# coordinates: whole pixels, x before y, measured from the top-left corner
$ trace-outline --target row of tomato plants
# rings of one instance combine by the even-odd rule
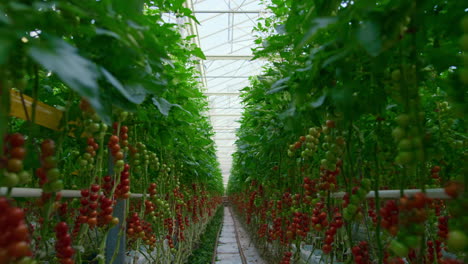
[[[461,181],[451,181],[441,184],[441,167],[436,165],[427,170],[428,181],[435,184],[426,187],[445,186],[437,196],[447,195],[450,200],[430,198],[422,191],[410,196],[403,195],[403,189],[399,199],[393,198],[379,199],[378,190],[387,190],[389,186],[377,187],[375,179],[363,178],[359,180],[353,179],[351,183],[352,189],[341,197],[335,197],[334,193],[341,189],[339,182],[346,179],[342,172],[344,160],[333,158],[336,163],[327,163],[325,158],[319,168],[311,167],[307,161],[301,162],[300,169],[297,173],[302,176],[302,182],[297,186],[285,184],[276,185],[270,181],[262,183],[256,180],[248,178],[242,193],[231,193],[230,198],[237,212],[253,235],[257,245],[264,253],[264,257],[271,261],[281,259],[280,264],[293,263],[308,260],[314,255],[319,255],[324,263],[355,263],[359,264],[372,263],[465,263],[467,255],[468,239],[465,233],[467,196]],[[309,134],[301,137],[289,147],[290,155],[294,157],[294,152],[304,153],[310,144],[326,130],[324,139],[333,135],[334,122],[329,119],[323,128],[311,128]],[[306,259],[301,252],[305,245],[312,245],[312,250]],[[344,148],[345,142],[342,137],[336,137],[332,141]],[[372,199],[365,196],[372,190],[376,190],[377,195]],[[275,165],[270,170],[277,172],[280,168]],[[290,176],[295,175],[290,169]]]
[[[183,25],[172,23],[170,16],[188,20],[191,14],[182,1],[77,1],[15,0],[0,3],[0,29],[2,37],[0,64],[0,186],[8,191],[0,199],[0,263],[116,263],[122,261],[119,248],[131,255],[133,264],[143,257],[147,263],[184,263],[219,203],[219,196],[224,189],[212,139],[212,128],[206,115],[207,101],[199,86],[194,56],[203,57],[201,50],[187,37],[180,36]],[[11,197],[14,187],[41,188],[43,194],[37,199]],[[11,89],[19,94],[21,109],[14,110],[25,113],[25,121],[10,116]],[[62,189],[81,190],[79,198],[62,198],[60,193]],[[60,116],[49,116],[38,101],[54,107],[61,112]],[[36,125],[36,121],[50,122],[61,119],[59,124],[52,125],[57,131]],[[131,198],[131,193],[143,194],[142,198]],[[125,244],[120,243],[123,234],[127,239]]]
[[[261,32],[256,42],[261,45],[254,50],[255,57],[263,57],[269,61],[261,75],[252,78],[242,95],[245,110],[242,117],[228,190],[238,212],[254,235],[260,248],[265,249],[266,257],[281,263],[297,263],[300,258],[299,247],[304,244],[311,246],[315,255],[319,251],[323,262],[368,263],[466,263],[468,250],[467,216],[468,184],[466,168],[466,110],[468,17],[462,5],[456,2],[430,1],[287,1],[274,1],[269,7],[272,14],[259,23],[256,29]],[[425,194],[428,188],[444,188],[449,200],[431,199]],[[399,190],[399,197],[381,199],[378,190]],[[404,189],[420,189],[415,196],[404,196]],[[347,193],[342,199],[333,198],[335,192]],[[365,199],[370,190],[375,191],[375,199]],[[309,259],[316,261],[312,254]]]
[[[147,261],[153,263],[183,263],[188,257],[194,244],[202,233],[206,225],[221,202],[220,197],[204,183],[180,184],[181,169],[176,167],[176,161],[160,162],[156,154],[147,150],[142,141],[131,145],[127,133],[128,127],[119,122],[115,122],[111,133],[96,131],[81,139],[84,151],[78,160],[66,160],[71,163],[78,162],[81,169],[67,174],[61,170],[56,156],[57,148],[54,140],[46,139],[40,143],[40,167],[34,171],[34,176],[30,175],[30,168],[23,167],[23,160],[26,154],[24,135],[17,133],[7,134],[4,138],[4,148],[0,166],[3,175],[2,185],[8,188],[7,196],[1,198],[2,215],[0,217],[0,226],[3,234],[0,240],[0,263],[36,263],[36,261],[46,261],[50,263],[82,263],[88,261],[105,262],[107,237],[112,227],[119,226],[118,241],[125,232],[128,242],[122,246],[125,252],[134,251],[135,260],[142,256]],[[68,199],[62,198],[60,192],[64,187],[66,180],[63,174],[90,180],[89,186],[81,189],[80,198]],[[8,197],[13,187],[29,185],[36,182],[42,190],[42,196],[35,200]],[[127,204],[122,219],[113,215],[117,202]],[[142,198],[130,199],[131,192],[134,188],[144,194]],[[119,250],[119,246],[112,250],[111,257],[107,256],[108,263],[113,263]],[[82,106],[84,113],[91,110],[83,100]],[[101,174],[106,168],[110,173]],[[95,142],[106,142],[103,146]],[[110,161],[106,166],[108,154]]]

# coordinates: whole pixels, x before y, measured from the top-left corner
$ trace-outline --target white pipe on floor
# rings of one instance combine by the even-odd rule
[[[42,189],[38,188],[13,188],[11,193],[11,197],[27,197],[31,198],[36,197],[40,197],[42,193]],[[435,199],[451,199],[451,197],[446,194],[444,188],[435,188],[433,189],[426,189],[426,193],[427,197]],[[400,190],[379,190],[379,198],[386,199],[392,199],[400,198]],[[81,196],[79,190],[63,190],[60,192],[64,198],[75,198]],[[422,192],[422,189],[407,189],[402,192],[407,196],[412,196],[417,193]],[[331,197],[336,198],[343,198],[345,192],[338,192],[331,194]],[[375,198],[375,191],[370,191],[366,196],[366,198]],[[7,188],[3,187],[4,188],[0,188],[0,195],[6,196],[7,192]],[[133,198],[139,198],[143,197],[143,194],[131,194],[130,197]]]
[[[22,197],[29,198],[40,197],[42,193],[42,189],[38,188],[12,188],[11,195],[11,197]],[[62,197],[67,198],[74,198],[81,197],[80,190],[63,190],[58,193],[61,193]],[[0,188],[0,196],[4,196],[8,193],[8,188],[4,187]],[[133,198],[139,198],[143,197],[143,194],[131,194],[130,197]]]

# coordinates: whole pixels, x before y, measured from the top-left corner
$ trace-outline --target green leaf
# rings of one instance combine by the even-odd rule
[[[116,39],[121,39],[121,37],[117,34],[116,33],[109,30],[104,29],[100,28],[96,28],[96,34],[99,35],[103,35],[112,37]]]
[[[11,24],[12,21],[11,20],[7,15],[1,7],[0,9],[0,23],[9,24]]]
[[[168,116],[170,111],[172,107],[177,107],[185,111],[190,114],[190,112],[188,112],[181,107],[181,106],[177,104],[173,104],[169,102],[165,99],[160,97],[153,97],[152,99],[153,103],[164,116]]]
[[[195,47],[192,51],[192,54],[195,56],[204,60],[206,60],[206,57],[203,52],[199,47]]]
[[[297,50],[301,48],[312,40],[314,36],[320,29],[324,28],[337,21],[337,18],[333,17],[324,17],[322,18],[317,18],[312,21],[312,25],[297,46],[296,49]]]
[[[380,30],[378,26],[375,22],[369,21],[364,21],[361,26],[357,32],[357,38],[366,51],[372,56],[376,56],[380,53],[382,44],[381,42],[380,35]]]
[[[13,40],[14,40],[13,36],[7,36],[9,35],[8,33],[10,32],[4,32],[2,29],[0,32],[0,65],[4,64],[7,60],[14,42]]]
[[[79,55],[77,49],[63,40],[56,38],[50,38],[45,41],[31,46],[28,52],[31,57],[45,68],[57,74],[62,81],[81,96],[86,98],[105,122],[110,121],[107,115],[104,111],[99,98],[99,86],[97,80],[100,78],[98,68],[94,63]]]
[[[324,102],[326,98],[326,94],[323,95],[318,98],[313,102],[311,104],[312,107],[317,108],[321,106]]]
[[[288,87],[287,83],[290,79],[290,77],[285,77],[287,78],[283,78],[277,81],[272,85],[270,90],[265,93],[267,94],[272,94],[280,91]]]
[[[109,83],[113,85],[121,94],[123,96],[129,101],[135,104],[141,104],[144,100],[146,96],[146,92],[143,86],[139,85],[141,84],[129,85],[123,86],[113,75],[104,68],[100,66],[100,69],[103,75]]]

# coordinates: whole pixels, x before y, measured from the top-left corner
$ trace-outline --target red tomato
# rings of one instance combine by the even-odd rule
[[[8,248],[8,252],[11,257],[18,258],[26,256],[29,256],[31,253],[29,246],[26,241],[19,241],[21,242],[12,243]]]
[[[11,157],[14,158],[18,159],[23,160],[26,154],[25,148],[21,147],[14,147],[10,152]]]
[[[11,135],[10,134],[9,139],[10,144],[13,148],[17,147],[20,147],[24,145],[25,141],[24,136],[18,133],[15,133]]]
[[[9,159],[7,165],[7,169],[10,173],[11,172],[17,173],[22,171],[23,169],[23,161],[19,159],[13,158],[14,159]]]
[[[322,250],[324,254],[329,254],[331,252],[332,248],[330,244],[325,244],[324,246],[323,244]]]

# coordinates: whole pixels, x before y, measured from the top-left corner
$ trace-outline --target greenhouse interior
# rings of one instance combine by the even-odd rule
[[[424,0],[135,0],[1,0],[0,5],[0,193],[0,264],[417,264],[468,264],[468,136],[465,116],[468,111],[468,6],[466,1]]]

